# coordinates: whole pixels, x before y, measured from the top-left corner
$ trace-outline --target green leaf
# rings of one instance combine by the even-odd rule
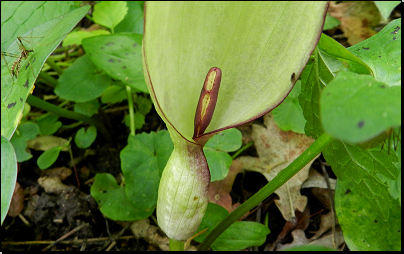
[[[31,92],[34,82],[38,75],[46,59],[66,35],[88,11],[89,6],[85,6],[67,13],[60,13],[51,8],[52,18],[57,14],[62,15],[48,21],[38,22],[38,19],[43,20],[49,11],[46,2],[42,5],[34,4],[28,2],[24,3],[19,3],[23,6],[30,5],[35,7],[29,12],[24,12],[24,9],[18,7],[3,9],[3,6],[14,5],[2,1],[2,51],[13,54],[20,55],[21,51],[16,36],[23,37],[22,42],[24,47],[28,50],[34,50],[28,54],[28,58],[22,60],[18,78],[13,77],[10,72],[10,65],[17,59],[9,57],[2,57],[1,72],[1,134],[7,138],[10,139],[21,117],[22,111],[27,97]],[[24,14],[21,17],[15,14],[20,11]],[[71,5],[63,3],[70,10]],[[22,26],[25,30],[17,29]],[[17,26],[12,22],[18,22]],[[8,63],[3,62],[5,58]],[[36,27],[31,25],[36,23]],[[59,9],[65,11],[65,8]],[[9,22],[7,20],[14,20]]]
[[[150,111],[152,107],[152,103],[150,99],[142,96],[137,96],[135,102],[137,106],[137,110],[143,115],[147,115]]]
[[[375,5],[376,5],[380,12],[380,13],[385,20],[387,20],[394,8],[400,4],[400,2],[396,1],[374,1]]]
[[[145,123],[145,116],[143,115],[139,112],[135,112],[134,114],[135,122],[135,129],[140,130],[143,126]],[[125,115],[124,120],[125,125],[128,127],[130,127],[130,115]]]
[[[82,103],[76,103],[74,106],[74,111],[81,114],[91,117],[93,115],[97,113],[100,106],[100,104],[97,99],[95,99],[90,101]]]
[[[38,167],[43,170],[49,168],[57,159],[59,155],[62,148],[63,147],[58,146],[56,147],[54,147],[44,152],[38,157],[37,162]]]
[[[94,99],[102,95],[104,91],[113,81],[104,73],[100,73],[96,66],[92,62],[87,54],[77,59],[68,69],[63,72],[59,79],[58,85],[56,87],[54,91],[56,95],[57,95],[64,99],[73,101],[78,102],[86,102]]]
[[[384,83],[375,80],[372,76],[366,75],[360,75],[349,72],[341,72],[334,78],[322,92],[320,100],[320,116],[322,125],[325,131],[335,138],[351,143],[359,143],[371,139],[391,127],[396,127],[401,125],[401,86],[395,86],[391,87]]]
[[[211,178],[211,182],[223,180],[228,175],[229,169],[230,166],[232,162],[232,158],[228,153],[221,151],[216,150],[208,147],[204,147],[203,150],[209,167]]]
[[[360,188],[352,182],[338,179],[335,195],[335,205],[336,213],[340,225],[343,230],[344,240],[351,251],[401,251],[401,208],[398,202],[393,200],[391,196],[378,197],[378,202],[382,207],[387,203],[393,203],[384,208],[389,215],[388,218],[375,211],[374,202],[369,200],[362,192]]]
[[[97,135],[97,131],[95,127],[93,126],[89,126],[87,130],[83,127],[77,131],[75,138],[75,142],[78,147],[84,149],[89,147],[95,140]]]
[[[226,152],[230,152],[238,150],[242,144],[242,135],[240,131],[235,128],[231,128],[218,133],[209,140],[205,145],[203,149],[205,156],[207,160],[210,171],[211,177],[211,181],[216,181],[223,180],[228,174],[230,166],[232,162],[232,157]]]
[[[94,7],[93,18],[95,23],[96,23],[109,28],[113,31],[115,26],[117,26],[124,18],[127,13],[128,9],[127,5],[125,1],[103,1],[99,3],[97,3]]]
[[[221,85],[214,114],[205,134],[240,125],[261,116],[275,107],[283,100],[292,88],[308,59],[318,40],[324,22],[326,2],[242,2],[173,2],[169,3],[147,2],[145,7],[144,62],[146,80],[157,110],[167,124],[171,125],[186,139],[191,141],[194,131],[194,118],[203,83],[210,68],[219,67],[222,72]]]
[[[375,79],[391,86],[401,86],[401,19],[398,19],[391,22],[383,28],[380,32],[366,40],[359,43],[349,48],[348,50],[364,61],[373,71]]]
[[[212,249],[216,251],[235,251],[244,249],[251,246],[260,246],[266,241],[266,236],[271,232],[266,226],[256,222],[238,221],[233,224],[220,235],[211,246]],[[202,242],[205,238],[213,229],[217,225],[226,217],[229,215],[226,209],[218,205],[211,203],[209,203],[204,217],[197,231],[198,232],[208,228],[207,232],[193,239],[198,242]]]
[[[35,123],[30,122],[26,122],[18,126],[18,132],[16,132],[10,140],[15,150],[15,152],[17,156],[17,162],[21,162],[29,160],[32,156],[28,149],[27,148],[27,141],[35,139],[35,138],[40,132],[39,126]]]
[[[129,136],[128,145],[122,150],[121,155],[122,169],[125,179],[125,187],[119,187],[112,176],[97,174],[96,181],[91,190],[91,192],[101,207],[101,210],[106,216],[115,220],[138,220],[148,217],[154,210],[157,199],[157,190],[161,173],[173,148],[168,132],[164,131],[157,133],[153,132],[149,134],[144,133],[134,136]]]
[[[153,212],[157,202],[157,195],[161,174],[173,149],[173,145],[167,131],[161,131],[157,133],[153,132],[148,134],[142,133],[134,136],[130,135],[128,139],[128,145],[122,150],[120,154],[122,171],[125,178],[126,189],[125,189],[127,197],[141,209],[149,214],[148,216]]]
[[[241,147],[242,143],[242,136],[241,132],[237,129],[236,128],[232,128],[218,133],[209,140],[205,145],[205,147],[210,147],[210,148],[222,151],[231,152],[238,150]]]
[[[331,16],[327,13],[325,21],[323,30],[327,30],[337,27],[341,22],[336,18],[332,16]]]
[[[54,114],[50,113],[46,115],[42,117],[36,121],[40,129],[40,133],[43,135],[51,135],[55,133],[62,125],[62,122],[56,120],[60,117]]]
[[[273,117],[277,125],[281,130],[286,131],[292,131],[297,133],[304,134],[304,129],[306,122],[304,118],[303,112],[298,99],[301,89],[301,81],[297,81],[293,89],[282,103],[276,108],[272,112]]]
[[[356,189],[361,196],[362,202],[370,204],[372,208],[372,213],[384,220],[387,220],[395,202],[388,189],[389,185],[385,182],[389,179],[394,181],[398,181],[399,171],[393,163],[398,161],[397,156],[393,153],[388,154],[387,151],[376,148],[366,150],[359,147],[336,141],[327,147],[323,153],[326,160],[331,166],[339,181],[345,181],[350,182],[350,185]],[[362,204],[357,204],[359,211]]]
[[[105,90],[101,97],[101,102],[104,103],[109,103],[113,104],[121,102],[127,99],[127,93],[125,87],[121,85],[111,85]]]
[[[7,214],[9,207],[13,194],[17,178],[17,160],[16,155],[14,151],[13,145],[11,144],[9,140],[2,136],[1,139],[1,224],[2,224]]]
[[[103,70],[111,77],[121,81],[125,84],[143,92],[148,93],[147,87],[144,80],[144,76],[142,68],[141,47],[142,39],[142,35],[138,34],[116,34],[114,35],[106,35],[88,38],[83,40],[83,46],[92,61],[95,65]]]
[[[91,187],[91,194],[94,198],[100,207],[100,211],[107,217],[113,220],[126,221],[131,221],[140,220],[148,217],[152,214],[150,212],[144,210],[126,196],[125,190],[125,186],[119,186],[116,182],[115,178],[111,174],[103,173],[96,173],[94,184]]]
[[[127,15],[124,18],[115,28],[115,32],[117,33],[128,32],[140,34],[143,34],[143,9],[144,1],[127,1],[128,11]]]

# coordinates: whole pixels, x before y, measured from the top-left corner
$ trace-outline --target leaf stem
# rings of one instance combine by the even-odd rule
[[[169,238],[169,247],[170,251],[184,251],[184,242],[182,241],[177,241],[173,239]]]
[[[200,251],[206,250],[217,238],[225,230],[233,223],[246,213],[256,206],[289,180],[320,153],[333,139],[329,134],[323,133],[320,137],[297,158],[293,162],[280,172],[278,174],[274,179],[264,186],[264,187],[235,210],[227,217],[217,225],[205,239],[198,249]]]
[[[111,140],[111,136],[110,134],[102,123],[94,118],[91,118],[81,114],[61,108],[32,95],[30,95],[27,99],[27,103],[34,106],[55,114],[59,116],[75,120],[81,121],[88,124],[93,125],[102,133],[107,140]]]
[[[135,128],[136,130],[135,123],[134,109],[133,102],[133,98],[130,86],[126,86],[127,96],[129,111],[130,121],[130,125],[131,135],[135,135]]]

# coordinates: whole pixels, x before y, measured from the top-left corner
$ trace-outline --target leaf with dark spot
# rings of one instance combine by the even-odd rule
[[[361,128],[364,126],[365,122],[363,121],[359,121],[358,123],[358,127]]]

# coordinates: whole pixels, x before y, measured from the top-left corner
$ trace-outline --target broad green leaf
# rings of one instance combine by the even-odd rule
[[[271,232],[266,226],[256,222],[238,221],[233,224],[220,235],[211,246],[212,249],[216,251],[235,251],[244,249],[251,246],[260,246],[266,241],[266,236]],[[217,225],[229,214],[226,209],[218,205],[211,203],[209,203],[204,217],[197,231],[198,232],[207,228],[207,231],[193,240],[201,243],[211,231]]]
[[[127,15],[124,18],[115,28],[115,33],[130,32],[132,33],[143,34],[143,9],[144,1],[127,1],[128,11]]]
[[[398,1],[374,1],[375,5],[376,5],[380,12],[380,13],[385,20],[387,20],[391,13],[394,8],[400,4],[400,2]]]
[[[14,190],[17,178],[17,159],[14,150],[13,146],[10,141],[6,138],[2,136],[1,139],[1,224],[2,224],[7,214],[11,200]]]
[[[242,135],[240,131],[235,128],[231,128],[218,133],[209,140],[205,145],[203,149],[209,168],[211,177],[211,181],[216,181],[223,180],[228,174],[230,166],[232,162],[232,157],[226,152],[230,152],[238,150],[242,144]]]
[[[323,30],[328,30],[338,26],[341,22],[336,18],[332,16],[331,16],[327,13],[325,21]]]
[[[88,148],[95,140],[97,135],[97,131],[95,127],[93,126],[89,126],[87,130],[83,127],[77,131],[75,138],[75,142],[77,146],[78,147],[82,149]]]
[[[385,83],[390,86],[401,86],[401,19],[398,19],[391,22],[378,33],[370,38],[347,49],[361,59],[372,69],[375,79]]]
[[[55,133],[62,125],[62,122],[57,120],[60,119],[58,118],[60,117],[54,114],[50,113],[46,115],[45,115],[37,120],[36,122],[38,125],[39,126],[41,135],[51,135]]]
[[[144,133],[133,136],[131,134],[128,139],[128,145],[122,150],[120,154],[122,171],[125,178],[126,194],[130,200],[136,204],[139,208],[151,214],[153,212],[157,202],[157,195],[161,174],[173,149],[173,145],[170,139],[169,133],[166,131],[161,131],[157,133],[153,132],[148,134]]]
[[[90,117],[98,112],[100,105],[99,101],[96,99],[90,101],[82,103],[76,103],[74,106],[74,111],[76,112]]]
[[[18,132],[14,134],[10,141],[12,141],[11,142],[13,146],[17,157],[17,162],[21,162],[29,160],[32,156],[28,149],[27,148],[27,141],[35,139],[35,138],[40,132],[39,126],[36,124],[31,122],[27,122],[18,126]]]
[[[89,58],[88,54],[87,54],[77,59],[68,69],[63,72],[59,79],[58,84],[54,90],[55,94],[66,100],[71,100],[77,102],[86,102],[92,100],[101,96],[104,91],[111,85],[112,81],[110,77],[104,73],[99,71]]]
[[[326,160],[331,166],[339,181],[345,181],[350,182],[351,186],[355,188],[361,196],[362,202],[370,204],[372,208],[372,213],[384,220],[388,219],[390,213],[394,206],[395,202],[388,190],[389,186],[386,181],[389,180],[398,181],[399,171],[394,163],[398,161],[397,156],[393,153],[388,154],[386,150],[382,150],[378,147],[366,150],[359,147],[350,145],[339,141],[335,141],[327,147],[323,153]],[[357,202],[358,210],[361,209],[361,204]]]
[[[361,60],[333,39],[326,35],[322,34],[317,47],[313,54],[314,56],[314,61],[306,65],[306,66],[301,76],[302,86],[301,93],[299,97],[299,101],[302,108],[304,116],[307,122],[305,128],[306,135],[316,138],[324,132],[320,121],[320,109],[319,104],[321,92],[324,88],[334,77],[339,72],[348,70],[347,66],[355,66],[355,71],[366,74],[371,72],[370,68]]]
[[[241,147],[242,143],[242,136],[241,132],[237,129],[236,128],[232,128],[218,133],[209,140],[205,145],[205,147],[207,147],[218,150],[228,152],[232,152],[237,150]]]
[[[48,21],[61,15],[64,15],[74,10],[79,8],[79,5],[72,1],[66,1],[64,2],[58,1],[1,1],[1,14],[2,18],[1,25],[1,51],[3,51],[16,40],[16,36],[20,36],[26,33],[32,29]]]
[[[223,180],[228,175],[229,169],[230,166],[232,162],[232,158],[228,153],[221,151],[216,150],[209,147],[204,147],[203,150],[209,167],[211,179],[210,178],[210,182]]]
[[[295,83],[317,42],[324,22],[326,2],[171,2],[167,3],[155,2],[147,2],[145,9],[145,29],[143,49],[146,80],[157,110],[167,124],[172,125],[186,140],[192,140],[196,107],[207,72],[213,67],[221,68],[222,76],[219,94],[212,120],[205,133],[214,132],[239,125],[263,115],[274,108],[284,99]]]
[[[33,50],[33,52],[29,52],[28,58],[21,61],[18,78],[12,76],[10,72],[13,64],[17,59],[10,57],[2,57],[1,72],[1,134],[10,140],[21,117],[23,108],[27,97],[32,91],[34,83],[46,59],[66,35],[88,11],[89,6],[85,6],[40,24],[28,30],[24,34],[9,22],[2,23],[2,51],[19,56],[21,51],[17,36],[23,37],[21,41],[24,47],[28,50]],[[5,16],[9,19],[15,19],[16,16],[15,11],[23,11],[19,8],[9,10],[14,13],[3,15],[3,7],[2,10],[2,21]],[[12,43],[3,43],[3,38],[11,42],[9,38],[13,38]],[[20,22],[25,23],[31,23],[31,18]],[[43,15],[44,11],[39,14],[35,11],[33,16]]]
[[[359,143],[371,139],[391,127],[396,127],[401,125],[401,86],[390,86],[376,80],[371,76],[367,75],[360,75],[349,72],[340,72],[324,89],[321,95],[320,102],[320,116],[322,125],[325,131],[335,138],[351,143]]]
[[[378,197],[380,206],[390,202],[393,204],[385,208],[390,217],[386,218],[379,213],[375,212],[374,202],[369,201],[358,186],[349,181],[338,179],[335,196],[335,205],[336,213],[340,225],[343,230],[344,240],[351,251],[397,251],[401,250],[401,208],[397,200],[393,201],[391,196]]]
[[[272,111],[272,115],[274,119],[276,124],[281,130],[286,131],[292,131],[297,133],[304,134],[304,129],[306,122],[304,118],[303,112],[298,100],[301,90],[301,82],[299,79],[296,83],[293,89],[282,103],[276,108]]]
[[[113,104],[121,102],[127,99],[127,92],[124,86],[116,85],[112,85],[105,89],[104,92],[101,97],[101,102],[104,103],[109,103]]]
[[[114,31],[114,27],[118,25],[124,18],[127,13],[128,9],[126,1],[102,1],[94,5],[94,9],[93,16],[94,22],[101,25],[111,29],[113,31]]]
[[[150,216],[152,212],[146,211],[137,205],[137,203],[129,199],[126,195],[124,186],[119,186],[116,181],[114,177],[110,174],[104,173],[96,173],[94,184],[91,187],[91,194],[94,198],[100,207],[100,211],[107,217],[113,220],[126,221],[131,221],[144,219]]]
[[[105,71],[112,78],[122,81],[123,83],[143,92],[148,93],[147,87],[144,80],[144,76],[142,67],[141,50],[142,35],[138,34],[117,34],[113,35],[106,35],[88,38],[83,40],[83,46],[93,63],[98,67]]]

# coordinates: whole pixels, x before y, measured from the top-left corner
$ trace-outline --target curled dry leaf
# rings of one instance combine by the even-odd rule
[[[149,243],[153,245],[157,246],[163,251],[169,251],[169,241],[168,237],[164,236],[162,236],[157,232],[160,230],[157,226],[151,225],[149,219],[143,219],[145,220],[134,221],[130,227],[131,230],[133,235],[138,239],[143,239],[147,241]],[[185,250],[190,250],[195,251],[196,247],[191,245]]]
[[[14,217],[18,215],[22,210],[24,207],[24,200],[25,196],[23,188],[22,188],[18,182],[16,182],[15,188],[13,194],[8,212],[7,216],[8,215],[12,217]]]
[[[347,38],[350,45],[354,45],[372,36],[377,33],[371,28],[379,24],[381,17],[380,13],[373,1],[361,1],[343,2],[336,4],[336,1],[331,1],[329,7],[328,11],[330,15],[336,18],[341,22],[340,27],[344,34]]]
[[[243,163],[244,169],[262,173],[269,182],[282,170],[287,166],[313,143],[315,139],[289,131],[286,132],[279,129],[276,125],[271,115],[268,114],[264,116],[264,123],[266,127],[254,124],[253,127],[253,138],[259,158],[247,156],[236,159]],[[275,191],[279,198],[276,203],[286,221],[292,220],[295,216],[294,212],[296,209],[303,212],[307,203],[307,197],[300,195],[301,184],[307,179],[312,161],[285,184]]]
[[[241,162],[234,159],[231,165],[230,164],[229,172],[226,178],[220,181],[211,182],[209,188],[209,202],[217,204],[227,209],[228,212],[231,213],[241,204],[239,203],[233,204],[232,199],[230,195],[234,181],[238,173],[239,173],[243,170],[243,166]]]

